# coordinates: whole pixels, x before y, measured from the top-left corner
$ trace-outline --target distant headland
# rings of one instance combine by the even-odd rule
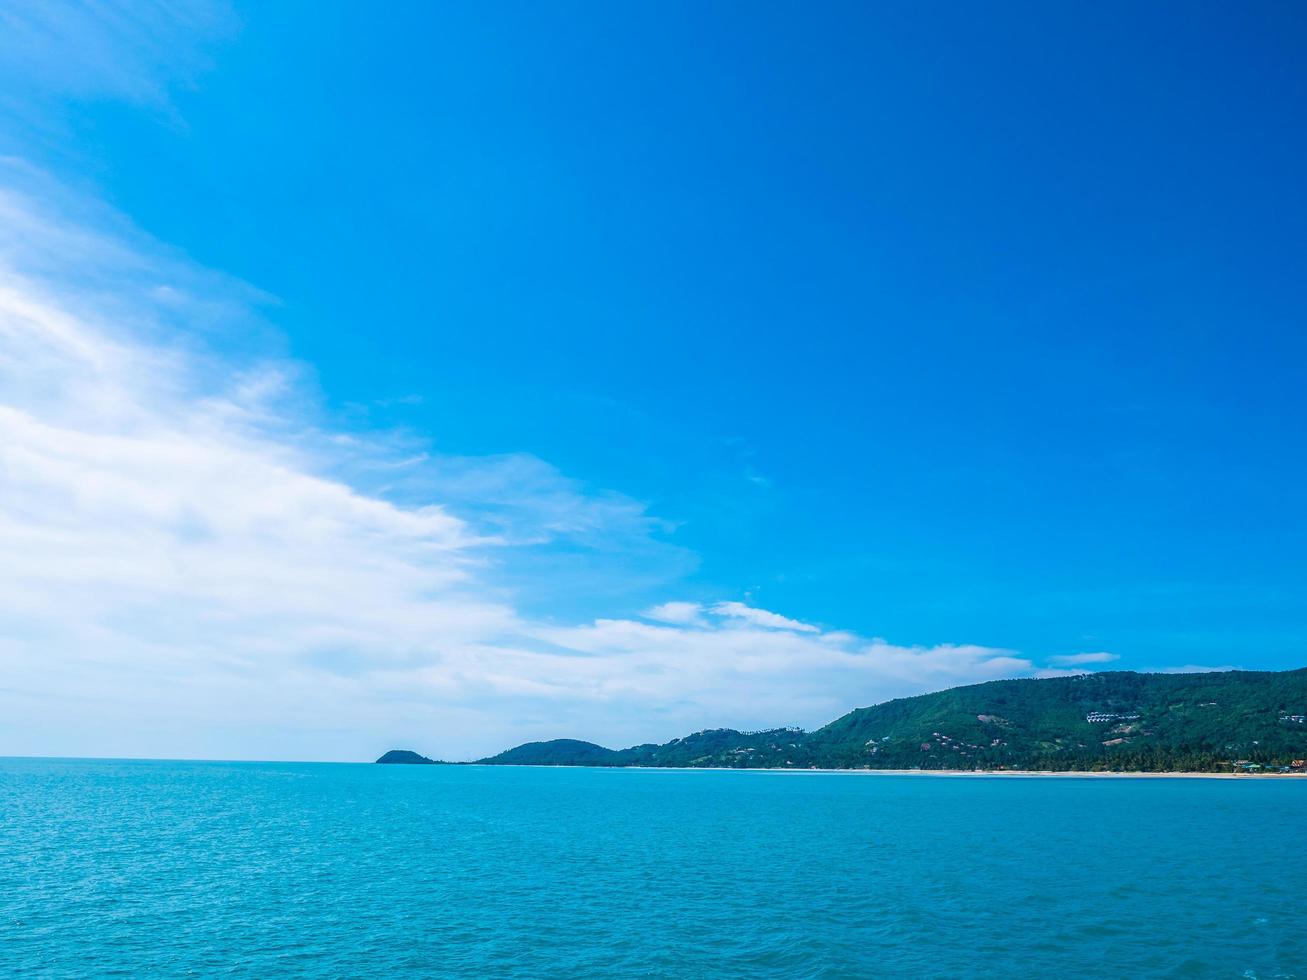
[[[376,760],[377,764],[435,765],[442,764],[435,760],[428,758],[410,750],[390,750]]]
[[[1307,773],[1307,668],[1281,672],[1232,671],[1182,674],[1104,672],[1054,678],[995,681],[895,700],[856,710],[813,732],[789,727],[751,732],[722,729],[702,731],[662,744],[648,744],[617,750],[570,738],[527,743],[477,762],[486,765],[768,769],[1189,773]],[[376,761],[383,763],[435,764],[412,751],[391,751]]]

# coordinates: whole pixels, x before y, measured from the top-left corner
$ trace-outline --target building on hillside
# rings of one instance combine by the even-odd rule
[[[1136,720],[1141,716],[1136,713],[1131,714],[1100,712],[1089,712],[1085,718],[1086,722],[1091,723],[1101,723],[1130,720]]]

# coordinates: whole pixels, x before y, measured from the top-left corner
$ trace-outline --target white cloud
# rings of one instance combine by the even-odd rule
[[[689,697],[695,705],[711,705],[712,724],[751,728],[787,723],[820,725],[861,704],[975,681],[1028,674],[1034,669],[1029,661],[1002,650],[966,645],[907,647],[855,638],[827,643],[821,635],[736,623],[704,629],[617,620],[599,620],[587,626],[538,628],[533,635],[555,649],[563,682],[557,696],[566,698],[581,689],[594,699],[634,704],[679,706]],[[698,707],[680,713],[685,720],[671,734],[697,727],[691,719],[704,716]]]
[[[704,618],[702,605],[698,603],[681,601],[671,601],[653,607],[640,614],[645,618],[659,622],[681,625],[694,626],[706,626],[707,622]]]
[[[739,602],[663,602],[637,619],[609,618],[561,626],[524,612],[523,594],[540,584],[586,594],[601,580],[664,580],[688,567],[685,554],[660,540],[667,527],[623,495],[586,487],[532,457],[442,458],[412,439],[330,426],[295,363],[217,351],[256,330],[248,310],[255,291],[188,265],[90,205],[79,209],[95,226],[42,212],[28,196],[0,191],[0,660],[0,753],[312,758],[361,758],[399,744],[455,758],[484,754],[529,738],[575,735],[615,744],[667,738],[710,725],[820,724],[857,705],[955,684],[1034,672],[1032,663],[1007,651],[968,645],[901,646],[817,627]],[[561,541],[560,554],[592,554],[593,564],[570,564],[548,550]]]
[[[718,616],[741,621],[750,625],[765,628],[810,633],[820,632],[818,627],[785,617],[769,611],[748,606],[737,601],[726,601],[715,604],[710,611]]]
[[[1107,652],[1089,652],[1069,655],[1051,656],[1046,659],[1050,665],[1061,666],[1075,666],[1080,665],[1110,663],[1119,659],[1119,655]]]

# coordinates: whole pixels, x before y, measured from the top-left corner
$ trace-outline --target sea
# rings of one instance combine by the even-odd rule
[[[1046,778],[450,766],[0,759],[0,977],[948,978],[1307,978],[1307,780]]]

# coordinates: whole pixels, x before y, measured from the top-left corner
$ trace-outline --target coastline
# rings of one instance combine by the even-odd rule
[[[1168,771],[1150,772],[997,770],[858,769],[707,767],[546,765],[463,763],[494,768],[567,769],[597,769],[617,771],[690,772],[727,772],[778,773],[804,775],[887,776],[975,777],[1050,778],[1196,779],[1250,780],[1255,779],[1307,779],[1307,772],[1243,773]]]

